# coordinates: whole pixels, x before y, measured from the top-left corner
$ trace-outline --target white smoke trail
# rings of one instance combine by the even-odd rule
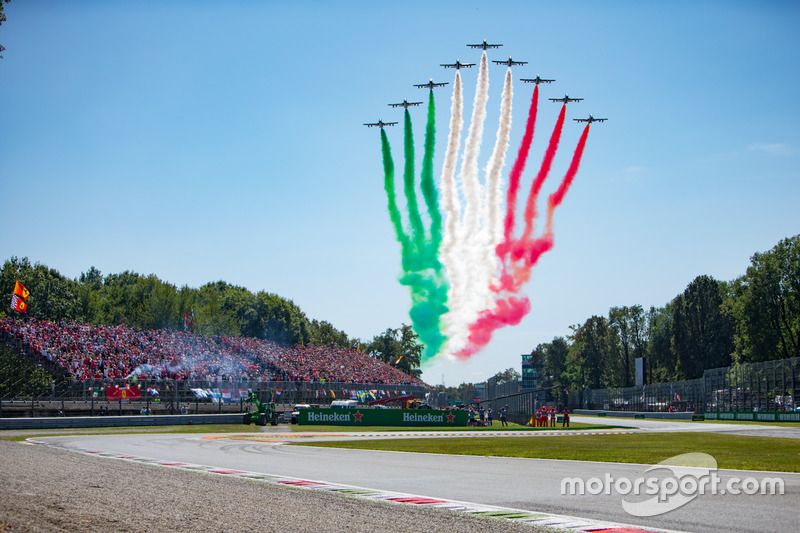
[[[481,267],[479,280],[477,286],[481,288],[484,302],[482,309],[487,309],[492,307],[494,299],[488,285],[496,273],[497,263],[496,248],[504,238],[503,229],[504,212],[502,208],[503,200],[503,194],[501,174],[509,144],[512,116],[512,103],[513,97],[512,74],[510,67],[506,73],[501,101],[500,118],[494,150],[486,168],[486,200],[484,212],[482,219],[484,223],[479,240],[483,248],[480,252]]]
[[[460,176],[465,198],[465,206],[451,256],[450,275],[452,299],[448,300],[449,311],[444,318],[446,333],[449,338],[445,353],[455,353],[466,345],[468,334],[468,325],[477,317],[477,313],[484,307],[485,296],[474,293],[479,280],[476,274],[476,260],[482,247],[478,246],[476,238],[481,227],[481,216],[483,200],[483,188],[478,179],[478,158],[486,114],[486,106],[488,99],[488,63],[486,51],[482,54],[472,115],[462,160]]]
[[[459,236],[461,208],[455,176],[457,160],[463,126],[463,97],[460,73],[457,69],[455,77],[451,108],[450,127],[447,148],[445,153],[440,187],[442,200],[441,204],[445,217],[440,258],[450,280],[450,286],[448,292],[448,307],[452,309],[460,304],[458,300],[464,289],[460,284],[463,280],[463,274],[456,271],[461,266],[456,253]],[[444,324],[447,324],[447,314],[443,318]]]

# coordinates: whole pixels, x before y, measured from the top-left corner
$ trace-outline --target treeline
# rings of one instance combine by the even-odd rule
[[[704,274],[693,280],[684,291],[662,307],[645,309],[640,305],[611,308],[606,316],[592,316],[580,325],[571,326],[572,334],[537,346],[531,354],[544,361],[545,386],[552,386],[554,391],[589,389],[634,386],[635,358],[645,357],[647,382],[654,383],[700,378],[705,370],[732,365],[800,356],[800,235],[783,240],[768,252],[755,254],[745,274],[734,281],[718,281]]]
[[[187,312],[192,313],[193,331],[206,336],[221,335],[255,337],[287,345],[300,344],[331,345],[349,348],[358,345],[363,352],[380,352],[380,358],[407,373],[418,376],[422,348],[410,326],[386,330],[367,343],[351,337],[328,322],[311,319],[291,300],[263,291],[254,294],[243,287],[231,285],[223,281],[210,282],[199,288],[177,287],[151,274],[146,276],[130,271],[105,276],[93,266],[74,280],[62,275],[58,271],[40,263],[31,264],[28,258],[10,257],[3,265],[0,275],[0,293],[10,298],[17,280],[24,284],[31,294],[25,316],[10,310],[6,302],[0,311],[0,317],[10,315],[55,321],[63,320],[94,324],[113,325],[124,324],[142,330],[183,330]]]

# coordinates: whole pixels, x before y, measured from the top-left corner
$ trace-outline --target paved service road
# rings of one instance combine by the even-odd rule
[[[635,427],[650,432],[695,432],[735,434],[739,435],[789,438],[800,439],[800,427],[790,426],[732,423],[676,421],[653,419],[641,419],[585,416],[578,416],[572,415],[571,421],[590,424],[618,424],[622,426]]]
[[[661,515],[649,517],[631,516],[622,507],[623,498],[633,502],[646,497],[622,496],[612,490],[609,494],[591,495],[561,495],[563,478],[580,478],[588,482],[590,477],[634,480],[643,476],[649,465],[466,456],[458,456],[287,446],[275,441],[281,437],[268,431],[261,436],[268,442],[222,438],[205,439],[200,436],[132,435],[54,437],[41,440],[66,448],[132,455],[168,461],[177,461],[383,490],[525,510],[545,512],[641,526],[684,531],[796,531],[800,498],[800,474],[716,471],[724,486],[733,478],[754,478],[758,484],[765,478],[779,478],[784,485],[784,495],[700,495],[679,508]],[[528,437],[534,447],[538,438],[570,438],[565,437]],[[293,436],[285,440],[298,440]]]

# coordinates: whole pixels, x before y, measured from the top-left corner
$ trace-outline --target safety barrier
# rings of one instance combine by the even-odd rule
[[[0,430],[49,429],[82,428],[119,427],[144,426],[189,425],[224,424],[242,424],[242,414],[213,414],[211,415],[181,415],[129,416],[65,417],[15,418],[0,418]]]

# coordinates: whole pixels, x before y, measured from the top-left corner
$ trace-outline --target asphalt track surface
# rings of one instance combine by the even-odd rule
[[[39,439],[61,448],[98,451],[194,464],[372,489],[521,510],[571,516],[661,530],[706,532],[717,531],[796,531],[800,510],[800,474],[725,470],[715,471],[724,488],[733,478],[754,478],[759,484],[766,478],[781,478],[785,494],[694,494],[684,506],[656,516],[633,516],[624,510],[622,500],[641,501],[646,497],[622,496],[613,490],[595,495],[562,495],[563,478],[635,479],[655,475],[646,472],[652,465],[469,456],[458,456],[295,446],[285,446],[283,442],[366,437],[337,434],[303,437],[279,427],[244,438],[205,438],[201,436],[171,436],[154,434],[56,437]],[[654,420],[606,419],[610,422],[641,428],[635,432],[699,431],[798,438],[800,429],[768,426],[725,424],[695,424]],[[530,436],[526,436],[534,447],[537,438],[571,438],[567,436]],[[598,423],[596,418],[572,417],[575,421]],[[394,433],[381,438],[398,438],[401,434]],[[486,438],[485,433],[475,432],[475,438]]]

